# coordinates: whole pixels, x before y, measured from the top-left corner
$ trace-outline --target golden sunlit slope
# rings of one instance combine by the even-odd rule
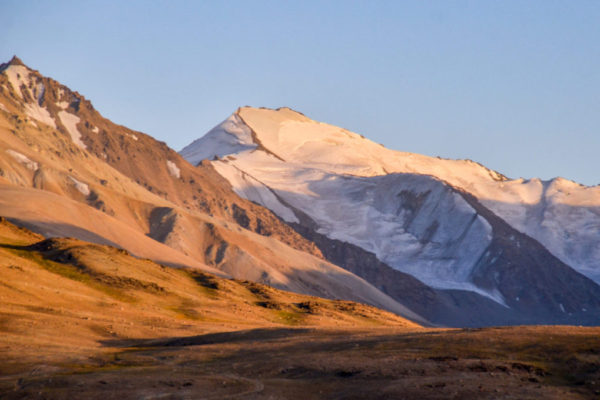
[[[345,301],[328,300],[283,291],[247,281],[225,279],[193,269],[174,269],[146,260],[132,257],[126,251],[109,246],[93,244],[70,238],[47,239],[1,219],[0,224],[0,318],[2,369],[17,368],[20,363],[60,358],[79,357],[100,350],[100,342],[109,339],[146,338],[185,335],[260,327],[295,326],[336,327],[366,327],[389,326],[415,329],[419,326],[393,314],[366,305]]]

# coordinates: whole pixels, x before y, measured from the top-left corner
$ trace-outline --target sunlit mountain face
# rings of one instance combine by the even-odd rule
[[[387,149],[356,133],[315,121],[292,109],[241,108],[179,153],[148,135],[117,124],[103,117],[86,97],[31,68],[15,57],[0,68],[0,398],[92,399],[187,398],[550,398],[589,398],[599,392],[597,328],[572,325],[598,325],[600,318],[600,221],[600,190],[559,178],[550,181],[512,179],[472,161],[435,158]]]

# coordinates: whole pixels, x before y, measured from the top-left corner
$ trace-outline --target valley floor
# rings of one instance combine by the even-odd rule
[[[554,327],[508,327],[464,330],[412,330],[393,328],[362,329],[284,328],[264,328],[182,337],[155,339],[110,339],[102,342],[103,351],[76,363],[47,359],[42,362],[4,363],[0,380],[0,398],[7,399],[220,399],[237,398],[260,399],[575,399],[596,398],[600,393],[600,328]]]
[[[252,282],[223,278],[192,269],[169,268],[144,259],[134,258],[124,250],[68,238],[45,239],[0,217],[0,399],[220,399],[237,398],[260,399],[594,399],[600,395],[600,328],[553,326],[470,329],[428,329],[389,312],[350,301],[330,300],[288,292]]]

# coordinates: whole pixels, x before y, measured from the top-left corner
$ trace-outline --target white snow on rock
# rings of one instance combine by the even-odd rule
[[[180,178],[180,168],[173,162],[169,160],[166,161],[167,167],[167,168],[171,176],[178,179]]]
[[[270,209],[287,222],[299,222],[293,211],[281,203],[272,190],[254,179],[249,175],[236,168],[231,164],[225,163],[218,163],[213,165],[218,172],[231,183],[236,193],[242,197],[263,205]]]
[[[194,165],[205,159],[212,160],[215,156],[220,157],[230,154],[237,153],[242,151],[255,149],[257,146],[252,139],[252,134],[250,130],[241,120],[237,114],[234,114],[215,127],[203,137],[195,141],[180,151],[181,155]]]
[[[99,128],[96,126],[94,126],[92,130],[92,132],[97,133],[99,133]]]
[[[65,111],[59,111],[58,115],[62,123],[67,130],[73,142],[82,149],[86,149],[86,145],[81,141],[81,134],[78,130],[76,126],[80,121],[80,118],[75,115]]]
[[[50,114],[46,108],[41,106],[37,103],[26,103],[25,106],[25,111],[28,116],[37,120],[55,129],[56,129],[56,125],[55,121]]]
[[[562,178],[556,178],[549,181],[532,180],[517,182],[509,182],[504,198],[482,200],[483,204],[506,220],[509,224],[539,241],[557,257],[583,274],[600,283],[600,222],[600,187],[587,187]]]
[[[27,168],[32,171],[37,171],[39,167],[37,162],[33,161],[26,156],[19,152],[15,151],[11,149],[7,149],[6,152],[8,154],[17,161],[22,164]]]
[[[138,141],[139,139],[135,134],[131,134],[129,135],[134,141]]]
[[[288,222],[299,222],[290,206],[310,216],[319,226],[318,232],[331,238],[356,245],[375,254],[378,258],[393,267],[416,277],[428,285],[439,288],[476,290],[469,279],[472,268],[491,242],[491,226],[463,199],[442,182],[431,177],[416,174],[404,175],[397,174],[369,177],[362,177],[327,173],[320,170],[290,166],[262,152],[256,152],[230,160],[226,159],[212,162],[215,169],[230,182],[235,191],[241,196],[265,206]],[[489,292],[477,291],[495,299]]]
[[[68,108],[69,106],[69,102],[63,101],[59,102],[57,102],[56,105],[60,108],[64,110]]]
[[[492,228],[462,197],[448,188],[448,184],[472,194],[483,204],[515,228],[537,239],[555,255],[577,270],[600,283],[600,186],[587,187],[559,178],[550,181],[510,179],[477,163],[467,160],[449,160],[390,150],[355,133],[327,124],[316,122],[290,109],[277,110],[242,108],[203,137],[196,140],[180,152],[193,165],[204,159],[223,158],[212,162],[216,170],[230,182],[237,193],[269,208],[286,221],[295,222],[294,208],[304,212],[318,224],[320,233],[332,238],[352,243],[373,252],[381,259],[395,268],[409,273],[434,287],[461,288],[478,291],[469,281],[470,270],[491,240]],[[488,296],[503,304],[500,294],[489,292]]]
[[[18,96],[22,98],[23,96],[21,89],[21,85],[29,86],[29,76],[30,72],[25,66],[21,65],[11,65],[3,71],[7,77],[9,82]]]
[[[73,183],[75,187],[79,192],[85,196],[89,196],[90,192],[89,186],[87,184],[80,181],[71,176],[68,176]]]
[[[54,120],[46,108],[40,105],[42,99],[45,91],[45,88],[42,82],[33,82],[30,72],[25,66],[19,65],[11,65],[3,71],[6,75],[15,92],[19,97],[23,98],[22,86],[25,86],[25,89],[36,101],[29,103],[25,103],[24,106],[26,115],[54,128],[57,128]]]

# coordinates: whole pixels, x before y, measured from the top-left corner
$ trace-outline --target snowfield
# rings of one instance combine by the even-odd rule
[[[166,163],[169,174],[173,177],[179,179],[180,177],[180,168],[173,162],[169,160],[167,160]]]
[[[228,118],[201,138],[187,146],[180,152],[182,156],[194,165],[205,159],[210,159],[236,153],[248,149],[254,149],[258,146],[253,142],[251,131],[241,120],[238,115],[234,114]]]
[[[504,305],[501,295],[494,291],[484,291],[471,283],[470,276],[473,266],[486,250],[492,238],[492,227],[452,187],[471,193],[483,204],[518,230],[538,240],[564,262],[600,283],[600,187],[588,187],[560,178],[549,181],[510,179],[477,163],[467,160],[449,160],[390,150],[359,135],[334,126],[314,121],[286,107],[278,110],[242,108],[204,136],[183,149],[180,153],[194,166],[204,159],[211,160],[216,170],[229,181],[239,195],[269,208],[287,222],[298,222],[303,213],[315,222],[319,232],[331,238],[351,243],[376,254],[378,258],[396,269],[409,273],[433,287],[477,291]]]
[[[89,196],[91,192],[88,185],[87,184],[82,182],[71,176],[67,176],[71,181],[76,189],[82,194],[85,196]]]
[[[67,130],[73,142],[79,147],[86,150],[86,146],[81,140],[82,136],[76,126],[80,122],[80,118],[75,115],[65,111],[59,111],[58,115],[62,123]]]

